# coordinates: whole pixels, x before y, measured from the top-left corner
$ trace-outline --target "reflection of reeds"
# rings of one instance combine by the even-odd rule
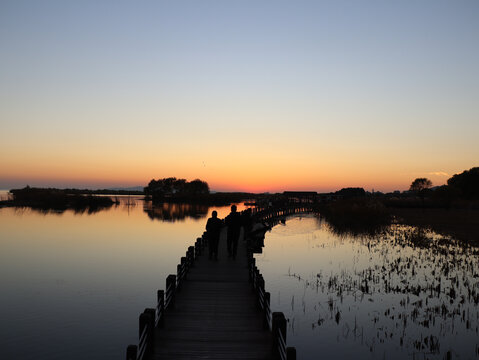
[[[450,344],[449,337],[476,336],[479,332],[479,311],[477,306],[479,302],[479,254],[478,249],[466,244],[442,237],[423,228],[415,228],[398,225],[393,225],[389,232],[380,237],[372,237],[355,239],[344,237],[329,245],[333,247],[349,241],[356,246],[358,256],[366,256],[370,261],[363,267],[342,268],[330,273],[322,269],[314,269],[309,277],[297,275],[289,267],[288,275],[311,290],[310,294],[321,299],[308,312],[315,311],[311,316],[312,329],[323,326],[330,330],[332,325],[339,325],[338,334],[343,336],[344,341],[349,341],[350,328],[348,322],[352,324],[351,316],[367,308],[369,303],[382,303],[383,299],[393,299],[391,304],[379,311],[375,310],[369,314],[369,319],[373,324],[374,332],[357,332],[363,328],[363,323],[357,324],[354,316],[355,338],[361,335],[361,341],[373,352],[380,351],[382,344],[398,344],[408,351],[413,350],[415,358],[428,358],[432,359],[449,358],[456,353],[467,354],[466,359],[479,356],[479,344],[472,343],[470,349],[466,353],[461,349],[444,349],[444,339]],[[292,306],[292,310],[298,317],[298,309]],[[322,244],[322,251],[327,250],[328,244]],[[357,304],[353,311],[351,304]],[[305,298],[303,293],[303,313]]]
[[[479,226],[479,210],[477,208],[443,209],[425,209],[397,208],[391,209],[395,219],[398,223],[405,224],[433,229],[434,231],[449,235],[461,240],[469,242],[473,244],[479,244],[479,233],[477,230]]]
[[[329,204],[321,209],[321,215],[325,217],[329,224],[331,225],[332,231],[339,235],[347,234],[360,235],[358,234],[375,235],[383,232],[390,223],[391,218],[387,209],[382,203],[373,199],[363,198],[357,198],[353,199],[344,199]]]

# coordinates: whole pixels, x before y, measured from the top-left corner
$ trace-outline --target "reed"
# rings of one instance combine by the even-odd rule
[[[351,234],[360,235],[358,234],[374,235],[383,232],[391,222],[391,217],[389,211],[381,202],[374,199],[361,197],[363,198],[357,198],[343,199],[323,206],[320,210],[320,214],[325,217],[335,233],[342,234]]]

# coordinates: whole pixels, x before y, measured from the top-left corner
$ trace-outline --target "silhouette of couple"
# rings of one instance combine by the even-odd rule
[[[225,218],[224,223],[227,227],[227,243],[228,257],[236,258],[237,249],[241,226],[242,226],[242,219],[240,213],[238,213],[236,205],[232,205],[230,214]],[[212,217],[208,219],[206,226],[207,235],[209,240],[209,258],[217,260],[218,258],[218,246],[220,235],[223,225],[223,221],[217,217],[217,211],[212,211]]]

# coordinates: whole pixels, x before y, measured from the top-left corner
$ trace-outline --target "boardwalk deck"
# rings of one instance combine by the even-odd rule
[[[164,326],[155,330],[154,347],[149,359],[272,359],[272,334],[264,325],[263,316],[257,305],[257,299],[249,282],[248,267],[245,242],[240,238],[236,259],[228,258],[226,248],[226,236],[223,230],[220,240],[218,261],[209,260],[207,251],[197,259],[181,285],[181,289],[176,292],[175,305],[164,316]]]
[[[218,261],[209,260],[206,248],[207,240],[204,233],[188,250],[178,266],[176,275],[171,274],[167,277],[165,290],[158,290],[158,300],[156,308],[147,308],[139,315],[139,338],[138,345],[128,345],[126,355],[127,360],[162,359],[267,359],[296,360],[296,351],[294,347],[287,347],[287,321],[283,313],[270,311],[270,293],[266,292],[264,279],[255,263],[254,252],[261,252],[266,227],[258,228],[253,227],[246,243],[240,235],[236,259],[228,258],[226,247],[226,228],[221,233]],[[257,224],[264,222],[272,224],[289,215],[310,210],[301,204],[284,208],[252,209],[253,221]]]

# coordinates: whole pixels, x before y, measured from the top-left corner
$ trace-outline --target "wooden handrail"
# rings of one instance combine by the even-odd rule
[[[256,292],[259,306],[264,313],[264,319],[265,327],[271,330],[273,334],[273,359],[292,360],[296,359],[296,351],[294,347],[286,347],[286,320],[282,312],[271,312],[270,303],[270,293],[265,291],[265,283],[264,279],[256,265],[256,261],[251,252],[248,260],[249,266],[250,280],[252,283],[254,291]]]

